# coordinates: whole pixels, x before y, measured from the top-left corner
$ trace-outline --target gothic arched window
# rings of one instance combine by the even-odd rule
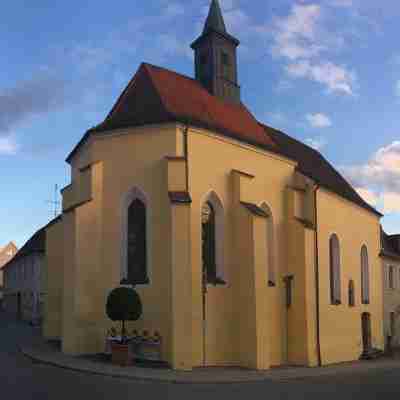
[[[146,205],[139,199],[134,199],[128,209],[128,224],[127,247],[127,278],[129,283],[134,284],[143,284],[148,283],[147,266],[146,228]]]
[[[362,304],[369,304],[370,300],[370,290],[369,285],[370,287],[369,278],[369,267],[368,254],[367,247],[364,245],[361,250],[361,290]]]
[[[215,212],[213,207],[210,202],[204,202],[202,209],[202,251],[203,271],[206,275],[207,281],[208,282],[214,283],[216,279],[216,251],[215,228]]]
[[[348,300],[350,308],[355,306],[355,294],[354,281],[352,280],[349,281],[348,294]]]
[[[330,239],[329,247],[330,249],[330,291],[331,303],[336,305],[341,304],[341,288],[340,265],[340,247],[338,238],[336,234],[333,234]]]
[[[224,275],[224,214],[222,204],[217,195],[212,191],[204,202],[203,202],[201,210],[202,246],[202,256],[203,276],[206,282],[214,284],[225,284]]]

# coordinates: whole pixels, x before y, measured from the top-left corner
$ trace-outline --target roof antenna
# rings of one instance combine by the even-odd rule
[[[58,209],[58,205],[60,205],[60,201],[57,200],[58,194],[58,186],[59,185],[55,184],[54,195],[54,200],[52,201],[49,200],[45,202],[54,206],[54,217],[57,217]]]

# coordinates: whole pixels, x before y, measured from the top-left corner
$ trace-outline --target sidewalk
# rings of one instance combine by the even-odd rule
[[[138,380],[177,383],[235,383],[256,382],[268,380],[279,381],[301,380],[325,376],[369,372],[376,370],[391,370],[395,368],[400,368],[400,359],[384,359],[369,361],[357,361],[337,364],[319,368],[295,367],[285,367],[273,368],[267,371],[259,371],[229,367],[196,368],[192,371],[175,371],[170,369],[133,366],[125,368],[111,365],[105,362],[91,360],[84,357],[76,357],[63,354],[54,344],[46,342],[39,337],[33,337],[30,343],[19,346],[22,353],[34,361],[72,370],[93,374]]]

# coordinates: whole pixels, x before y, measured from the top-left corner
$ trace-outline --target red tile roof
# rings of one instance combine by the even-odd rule
[[[104,122],[87,132],[101,132],[120,128],[138,126],[152,123],[179,122],[216,131],[228,136],[251,144],[265,147],[269,149],[277,147],[273,141],[259,124],[255,118],[243,104],[235,104],[223,101],[212,95],[196,80],[166,69],[147,64],[142,64],[136,74],[123,92]],[[66,159],[69,161],[81,143],[80,142]]]
[[[281,132],[259,123],[243,104],[235,104],[224,101],[212,95],[197,81],[191,78],[163,68],[143,63],[106,118],[102,123],[88,131],[66,159],[68,163],[82,143],[92,134],[103,133],[116,129],[152,124],[172,122],[179,122],[197,127],[205,128],[246,143],[251,144],[276,153],[298,162],[300,171],[314,180],[319,184],[379,216],[382,215],[362,199],[354,189],[325,159],[319,152]]]

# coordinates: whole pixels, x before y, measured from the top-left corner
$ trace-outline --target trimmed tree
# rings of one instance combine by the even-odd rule
[[[125,287],[119,287],[112,290],[108,296],[106,306],[106,315],[113,321],[121,321],[121,343],[124,343],[126,336],[125,321],[136,321],[142,316],[142,304],[139,295],[133,288]]]

